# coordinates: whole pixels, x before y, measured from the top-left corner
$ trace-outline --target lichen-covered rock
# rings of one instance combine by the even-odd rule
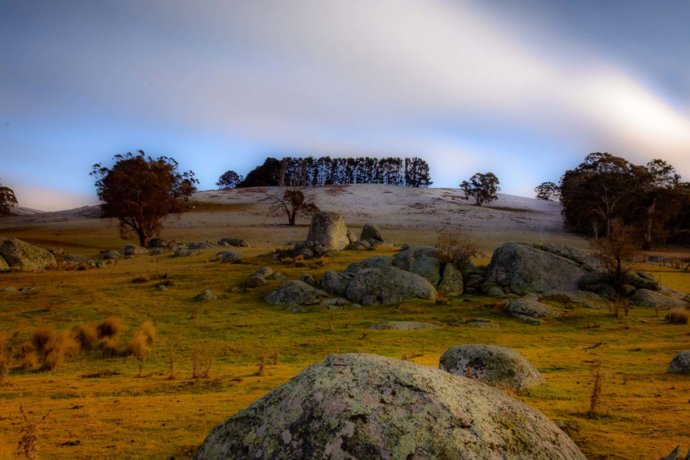
[[[124,256],[132,256],[145,255],[149,254],[149,250],[145,248],[139,246],[133,245],[129,244],[131,245],[127,245],[123,248],[123,252],[122,252]]]
[[[413,299],[436,300],[436,290],[427,280],[416,274],[393,267],[384,268],[363,268],[351,275],[345,294],[349,300],[365,305],[381,304],[385,305],[394,304],[406,300]]]
[[[15,238],[0,239],[0,256],[9,268],[17,270],[30,271],[43,270],[56,267],[57,263],[55,256],[45,249],[30,244]]]
[[[435,324],[421,322],[409,321],[383,321],[385,322],[378,323],[369,327],[369,329],[378,330],[409,330],[432,329],[436,329],[440,327]]]
[[[340,273],[333,271],[326,271],[321,280],[321,287],[326,290],[337,295],[343,295],[346,293],[348,284],[349,282],[349,278]]]
[[[213,244],[205,241],[200,241],[198,242],[189,243],[187,247],[191,250],[211,249],[215,247]]]
[[[211,290],[207,289],[203,291],[196,295],[194,299],[199,302],[206,302],[216,300],[217,298],[216,294]]]
[[[438,285],[437,290],[445,293],[448,295],[457,296],[463,294],[463,277],[461,272],[451,264],[446,264],[443,270],[442,278]]]
[[[579,291],[565,291],[553,290],[542,293],[541,298],[542,301],[550,301],[557,302],[568,305],[569,304],[582,307],[594,309],[610,308],[612,304],[611,301],[593,292],[577,290]]]
[[[383,239],[382,233],[379,227],[375,225],[366,223],[362,229],[359,239],[361,241],[365,241],[372,245],[380,244],[384,242],[384,237]]]
[[[233,251],[230,250],[226,251],[220,251],[215,255],[220,256],[221,263],[234,263],[242,261],[242,253],[238,251]]]
[[[250,245],[245,241],[241,239],[237,238],[223,238],[219,240],[218,239],[217,245],[220,246],[245,247],[250,247]]]
[[[440,363],[441,369],[454,374],[479,380],[487,384],[501,388],[513,389],[517,391],[544,383],[544,379],[535,367],[525,358],[517,352],[508,348],[493,345],[473,344],[469,344],[452,347],[441,356]]]
[[[690,307],[689,303],[683,300],[676,298],[667,296],[659,292],[646,289],[638,289],[632,294],[631,299],[635,305],[640,306],[666,310],[666,309]]]
[[[265,284],[266,284],[266,280],[264,276],[260,274],[256,273],[254,273],[249,276],[246,282],[246,287],[251,288],[253,288],[261,286]]]
[[[593,270],[592,266],[586,263],[586,256],[572,249],[557,245],[537,245],[518,243],[506,243],[495,250],[487,271],[486,282],[499,286],[505,291],[521,295],[532,292],[543,292],[551,290],[577,290],[579,286],[579,280],[587,273]]]
[[[370,268],[374,268],[385,269],[391,267],[393,263],[392,257],[384,256],[373,256],[351,264],[345,269],[345,273],[354,273],[362,269]]]
[[[307,239],[308,242],[320,245],[329,250],[342,250],[351,242],[347,236],[348,230],[344,218],[338,214],[326,212],[320,212],[313,215]]]
[[[540,458],[577,460],[586,458],[570,438],[542,414],[498,390],[475,381],[439,370],[416,365],[412,363],[364,354],[330,355],[323,363],[312,365],[295,377],[212,430],[197,452],[197,459],[305,459],[319,458],[342,459],[527,459]]]
[[[631,285],[639,289],[646,289],[655,291],[659,291],[661,288],[659,281],[655,279],[651,273],[639,271],[629,270],[625,275],[625,279],[626,283]]]
[[[269,304],[284,306],[289,309],[293,309],[302,305],[309,305],[318,304],[321,300],[321,298],[326,297],[325,293],[301,281],[296,280],[292,280],[284,283],[266,296],[265,299]]]
[[[393,266],[406,271],[414,273],[423,277],[429,281],[432,285],[437,286],[441,279],[441,264],[439,250],[436,248],[428,246],[416,246],[408,249],[397,254],[393,257]]]
[[[195,253],[187,247],[181,246],[177,247],[174,251],[173,257],[187,257],[191,256]]]
[[[112,260],[119,259],[123,256],[117,251],[113,250],[101,250],[99,253],[99,259],[104,260]]]
[[[690,374],[690,351],[684,351],[677,354],[672,360],[668,368],[668,372],[673,373]]]
[[[266,266],[258,269],[255,273],[264,277],[267,278],[273,275],[274,273],[273,269],[270,267]]]
[[[518,317],[518,315],[534,318],[543,318],[556,316],[557,312],[551,307],[543,303],[539,302],[539,295],[531,294],[515,300],[510,303],[507,308],[506,311],[512,315]]]

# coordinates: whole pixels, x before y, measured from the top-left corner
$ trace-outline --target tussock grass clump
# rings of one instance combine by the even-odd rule
[[[116,336],[125,329],[125,324],[122,318],[115,316],[110,316],[103,320],[101,324],[97,326],[98,338],[111,338]]]
[[[666,321],[672,324],[688,324],[690,317],[690,313],[687,309],[683,308],[675,308],[670,311],[665,317]]]
[[[46,355],[44,364],[47,369],[54,370],[61,366],[65,358],[75,356],[81,350],[80,345],[72,336],[69,331],[63,331],[62,333],[54,335],[45,347]]]
[[[31,341],[36,351],[40,353],[45,355],[48,351],[46,349],[48,344],[52,339],[55,333],[54,329],[50,327],[43,327],[35,330],[31,337]]]
[[[99,343],[99,348],[104,358],[108,358],[120,356],[124,354],[123,350],[121,349],[119,339],[116,337],[107,337],[102,339]]]
[[[216,354],[215,350],[201,345],[194,348],[192,360],[192,379],[210,378],[211,369],[215,363],[216,358]]]
[[[134,334],[130,340],[128,346],[128,353],[136,358],[139,363],[139,371],[138,376],[141,377],[142,372],[145,361],[149,354],[156,337],[156,332],[152,323],[145,321]]]
[[[79,343],[81,350],[90,350],[96,348],[98,343],[99,335],[96,324],[88,323],[76,326],[72,330],[72,337]]]

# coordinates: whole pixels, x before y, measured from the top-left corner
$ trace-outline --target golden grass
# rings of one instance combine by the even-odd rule
[[[1,331],[9,336],[18,331],[17,343],[27,342],[37,328],[49,328],[51,337],[75,337],[72,329],[100,323],[114,315],[125,323],[114,337],[102,339],[99,350],[81,345],[82,353],[66,353],[55,370],[21,369],[18,360],[0,388],[0,459],[13,452],[21,435],[20,403],[34,420],[51,411],[51,416],[38,432],[41,456],[48,458],[190,458],[210,429],[329,353],[361,352],[374,353],[398,359],[404,356],[421,365],[437,367],[439,357],[448,347],[463,343],[491,343],[514,348],[531,360],[548,382],[515,396],[541,411],[564,428],[589,458],[657,458],[686,442],[690,424],[690,377],[665,373],[673,354],[690,348],[690,326],[667,324],[653,309],[633,308],[627,317],[614,318],[605,310],[575,309],[541,326],[529,326],[503,315],[494,299],[479,297],[468,299],[450,298],[448,306],[419,301],[399,305],[337,310],[313,307],[303,314],[291,314],[262,300],[277,282],[243,293],[244,282],[249,274],[266,265],[294,280],[307,273],[317,276],[365,257],[395,253],[388,245],[374,251],[346,252],[324,260],[323,267],[307,260],[304,267],[278,264],[270,255],[271,244],[243,250],[245,264],[211,263],[216,250],[208,250],[191,257],[147,256],[124,260],[100,270],[1,274],[0,287],[35,285],[33,291],[0,295]],[[55,228],[27,230],[33,237],[49,239],[46,233],[61,231],[60,242],[94,256],[98,248],[90,248],[90,237],[111,242],[100,247],[121,247],[115,228],[103,229],[100,220],[95,229],[80,227],[73,233]],[[139,367],[137,360],[123,356],[123,350],[137,335],[136,324],[153,323],[159,340],[149,346],[142,378],[137,378]],[[441,329],[412,331],[368,330],[369,325],[386,320],[412,320],[442,324]],[[670,287],[690,293],[690,274],[662,267],[645,266]],[[601,361],[602,387],[597,417],[587,418],[591,392],[591,363]],[[486,329],[446,325],[456,318],[490,318],[502,327]],[[399,230],[390,234],[410,236],[409,241],[433,242],[436,234]],[[219,294],[217,300],[198,304],[193,296],[206,287]],[[155,288],[161,273],[167,273],[174,282],[165,292]],[[175,379],[170,379],[170,349],[160,344],[175,342]],[[305,233],[306,229],[280,229],[282,238]],[[240,231],[218,232],[215,239],[229,235],[247,237]],[[205,378],[192,378],[195,366],[199,372],[207,368]],[[132,277],[145,277],[151,281],[138,284],[131,283]],[[211,239],[195,234],[189,240]],[[586,350],[599,341],[604,345]]]

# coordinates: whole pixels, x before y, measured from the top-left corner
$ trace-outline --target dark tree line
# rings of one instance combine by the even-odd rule
[[[559,189],[566,226],[574,230],[597,238],[611,232],[614,221],[619,220],[634,229],[643,248],[649,249],[655,241],[663,241],[669,236],[677,235],[680,231],[687,228],[690,221],[690,184],[683,182],[673,166],[662,160],[656,159],[644,165],[635,165],[623,158],[604,153],[591,153],[576,168],[566,171],[561,180]]]
[[[429,167],[426,161],[416,157],[410,158],[391,157],[387,158],[360,157],[354,158],[308,157],[304,158],[286,157],[280,160],[270,157],[259,166],[250,172],[237,187],[272,186],[308,186],[362,184],[380,184],[413,187],[427,187],[432,184]]]

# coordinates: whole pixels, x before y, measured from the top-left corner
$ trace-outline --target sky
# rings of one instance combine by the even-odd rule
[[[557,182],[565,170],[577,166],[589,152],[608,152],[641,164],[658,157],[669,161],[687,181],[690,177],[690,5],[687,0],[640,1],[504,0],[458,1],[430,0],[234,0],[98,0],[0,0],[0,182],[14,189],[21,206],[49,211],[97,203],[93,177],[88,176],[94,163],[111,164],[113,155],[142,149],[149,155],[174,157],[182,169],[195,171],[201,189],[213,189],[219,176],[229,168],[244,175],[268,156],[419,156],[429,161],[434,187],[455,187],[474,173],[492,171],[500,178],[503,193],[533,197],[533,188],[544,180]]]

